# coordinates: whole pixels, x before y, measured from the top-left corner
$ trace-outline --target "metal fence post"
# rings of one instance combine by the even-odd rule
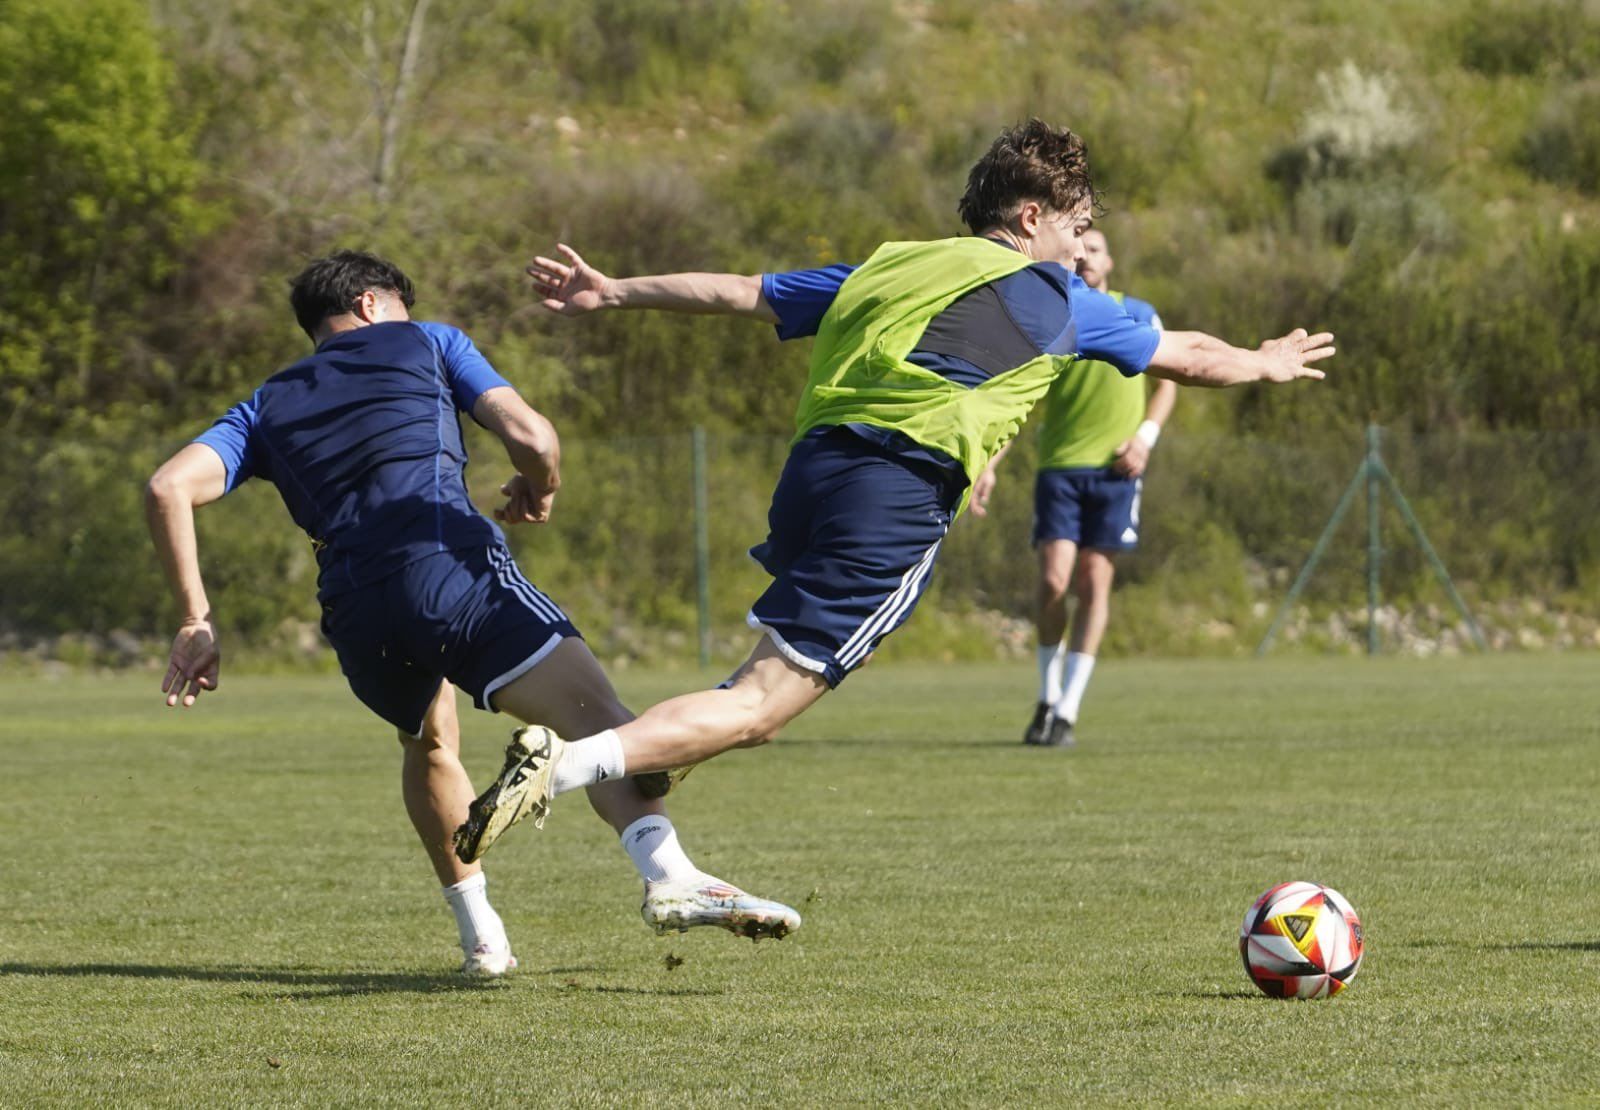
[[[1381,547],[1380,524],[1380,427],[1374,423],[1369,423],[1366,430],[1367,450],[1365,466],[1368,525],[1367,576],[1367,654],[1372,657],[1379,653],[1380,648],[1377,612],[1380,603]]]
[[[698,621],[698,661],[702,668],[709,667],[711,659],[710,572],[709,562],[710,550],[706,434],[704,427],[698,424],[693,427],[691,435],[692,447],[694,531]]]
[[[1364,457],[1340,497],[1322,532],[1319,536],[1255,653],[1259,657],[1266,654],[1288,617],[1296,601],[1307,584],[1351,505],[1368,471],[1368,462]]]

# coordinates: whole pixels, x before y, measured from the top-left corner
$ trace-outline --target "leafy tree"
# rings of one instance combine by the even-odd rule
[[[0,116],[0,426],[15,427],[25,415],[35,427],[55,425],[82,407],[97,408],[139,392],[140,382],[166,373],[159,356],[141,349],[142,309],[149,294],[175,271],[184,245],[204,218],[194,193],[198,175],[188,136],[171,110],[172,71],[153,32],[146,7],[135,0],[3,0],[0,4]]]

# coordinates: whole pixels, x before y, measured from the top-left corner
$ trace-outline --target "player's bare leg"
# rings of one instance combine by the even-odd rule
[[[1093,671],[1097,655],[1109,618],[1111,592],[1115,569],[1112,553],[1087,547],[1080,553],[1072,587],[1075,603],[1069,643],[1070,650],[1065,662],[1061,693],[1052,710],[1052,732],[1046,741],[1058,746],[1070,746],[1083,697]]]
[[[479,873],[480,865],[461,862],[452,851],[451,834],[464,818],[475,792],[459,757],[460,738],[453,686],[443,682],[426,714],[420,738],[399,733],[403,752],[402,789],[406,810],[441,884],[448,887]]]
[[[659,932],[712,924],[755,940],[783,936],[800,924],[799,915],[787,906],[753,896],[697,869],[684,852],[661,800],[641,792],[635,775],[685,766],[699,759],[670,759],[639,767],[616,740],[619,731],[633,729],[633,720],[583,640],[567,639],[533,669],[494,694],[495,708],[539,725],[517,731],[507,754],[507,770],[473,806],[474,814],[455,843],[474,859],[523,815],[535,812],[540,823],[553,795],[563,792],[563,775],[572,787],[585,786],[591,806],[621,835],[622,844],[647,882],[642,916]],[[531,765],[522,754],[532,743],[548,747],[549,755],[541,764]],[[568,745],[561,735],[593,738]],[[521,771],[529,776],[511,786]]]
[[[1062,642],[1067,628],[1067,601],[1077,554],[1077,544],[1066,539],[1048,539],[1037,545],[1038,571],[1035,620],[1038,639],[1038,658],[1040,685],[1035,711],[1024,736],[1024,743],[1031,745],[1045,744],[1049,738],[1054,704],[1061,698],[1065,655]]]
[[[1092,656],[1097,655],[1108,623],[1115,566],[1112,553],[1086,547],[1082,552],[1074,579],[1073,592],[1076,604],[1071,627],[1070,650]]]
[[[462,971],[470,975],[493,976],[501,975],[517,966],[502,921],[488,902],[481,865],[460,861],[452,850],[452,832],[467,815],[474,791],[459,757],[460,735],[453,688],[447,681],[441,685],[426,714],[420,736],[399,735],[403,751],[402,792],[407,812],[439,879],[446,900],[456,918],[464,959]]]
[[[764,637],[725,687],[684,695],[653,706],[634,722],[617,730],[629,768],[648,770],[696,764],[730,749],[758,745],[772,740],[781,729],[826,693],[829,686],[819,674],[801,667],[784,657],[771,639]]]

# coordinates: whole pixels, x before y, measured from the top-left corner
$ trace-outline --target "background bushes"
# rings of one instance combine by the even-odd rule
[[[968,166],[999,127],[1032,113],[1071,124],[1088,136],[1123,286],[1158,305],[1166,322],[1252,343],[1296,325],[1332,327],[1342,350],[1325,387],[1184,396],[1160,454],[1167,513],[1127,582],[1153,615],[1251,607],[1316,532],[1367,420],[1379,420],[1399,443],[1456,444],[1433,455],[1504,514],[1458,545],[1480,589],[1535,589],[1583,605],[1594,597],[1596,493],[1547,460],[1520,469],[1506,445],[1592,431],[1600,413],[1600,98],[1594,83],[1600,16],[1592,2],[1121,3],[856,3],[845,0],[613,0],[585,5],[513,0],[428,6],[408,78],[401,64],[416,0],[203,3],[199,0],[0,0],[0,398],[0,503],[0,633],[163,628],[164,598],[138,515],[138,487],[153,462],[305,347],[283,304],[284,281],[310,257],[347,245],[389,253],[417,278],[420,314],[460,324],[575,444],[563,522],[526,540],[531,563],[608,626],[677,631],[693,588],[682,561],[687,429],[707,426],[729,510],[713,522],[728,628],[760,579],[739,554],[757,530],[809,352],[749,322],[621,314],[573,324],[544,317],[526,292],[521,266],[562,238],[616,273],[705,268],[750,272],[863,259],[881,240],[959,234],[955,208]],[[208,566],[240,636],[268,642],[306,615],[307,558],[262,490],[204,515]],[[960,534],[937,598],[945,614],[1027,611],[1019,525]],[[1320,474],[1315,491],[1272,492],[1299,471]],[[1419,507],[1449,474],[1418,470]],[[1222,462],[1230,438],[1252,444],[1239,465]],[[1434,527],[1477,518],[1453,503]]]

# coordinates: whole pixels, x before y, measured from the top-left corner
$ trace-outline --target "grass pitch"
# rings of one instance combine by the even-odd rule
[[[1282,1104],[1306,1095],[1346,1103],[1592,1103],[1600,1094],[1600,666],[1593,655],[1428,661],[1111,662],[1097,672],[1076,752],[1026,750],[1015,742],[1032,706],[1030,666],[869,667],[765,750],[732,753],[699,770],[672,801],[686,847],[707,870],[800,907],[807,923],[791,940],[757,946],[706,930],[658,940],[638,920],[639,885],[612,837],[577,798],[565,798],[545,831],[518,830],[488,858],[491,889],[524,966],[512,981],[473,986],[455,978],[454,927],[399,805],[397,745],[333,679],[233,678],[187,715],[162,709],[154,677],[0,681],[1,832],[8,847],[0,912],[0,1104],[599,1104],[774,1102]],[[1368,929],[1367,961],[1349,991],[1326,1003],[1288,1003],[1259,996],[1240,969],[1235,936],[1245,908],[1269,884],[1294,877],[1326,882],[1350,896]],[[469,766],[482,781],[496,764],[505,719],[464,712]],[[622,674],[620,685],[634,705],[692,686],[695,676]]]

